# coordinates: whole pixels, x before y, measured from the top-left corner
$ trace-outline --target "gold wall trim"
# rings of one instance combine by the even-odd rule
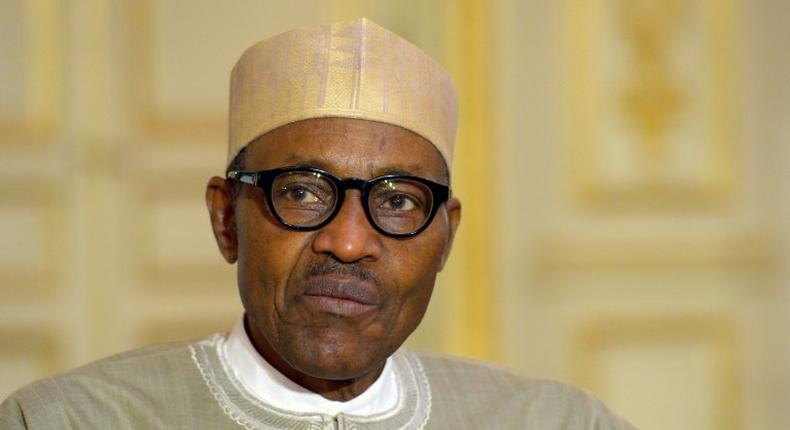
[[[550,276],[577,270],[602,270],[697,269],[714,268],[724,270],[756,270],[768,272],[780,266],[780,254],[778,241],[770,236],[732,236],[712,238],[660,239],[653,238],[649,239],[552,239],[543,241],[538,250],[537,273],[541,276]]]
[[[32,145],[43,145],[49,142],[53,136],[62,126],[63,121],[64,61],[65,54],[63,45],[64,27],[63,5],[61,0],[25,0],[23,16],[26,45],[20,49],[26,56],[25,102],[27,106],[21,118],[13,117],[0,118],[0,146],[18,146],[28,148]]]
[[[129,233],[131,237],[144,237],[149,239],[142,242],[136,241],[132,248],[135,277],[139,281],[136,290],[159,294],[168,292],[188,290],[196,294],[217,294],[217,285],[236,284],[228,277],[234,275],[223,269],[226,265],[219,255],[214,265],[201,260],[193,262],[186,261],[177,263],[155,261],[151,256],[150,245],[161,239],[156,237],[151,212],[153,207],[161,203],[174,204],[201,204],[205,190],[203,185],[207,178],[200,172],[190,173],[180,173],[159,174],[149,178],[141,178],[131,191],[134,210],[139,213],[134,233]],[[205,228],[210,228],[207,214]]]
[[[661,343],[669,345],[675,344],[681,339],[709,346],[716,351],[715,362],[711,363],[714,373],[711,379],[715,385],[714,411],[709,428],[724,430],[735,430],[740,428],[740,351],[735,322],[731,318],[715,315],[657,315],[601,319],[587,322],[578,328],[573,345],[573,362],[575,366],[575,382],[593,392],[602,393],[603,383],[598,371],[600,367],[600,354],[610,345]]]
[[[453,279],[460,284],[447,287],[461,290],[460,299],[447,315],[453,320],[447,321],[447,328],[454,331],[451,352],[486,359],[497,359],[500,340],[495,329],[498,325],[493,311],[499,283],[493,264],[496,258],[494,254],[497,220],[494,187],[496,180],[495,160],[498,152],[494,121],[496,117],[492,68],[496,63],[494,56],[496,42],[492,22],[496,2],[479,0],[462,0],[447,8],[446,26],[447,64],[457,88],[460,105],[456,158],[454,162],[454,188],[463,203],[462,220],[454,250],[452,269],[457,271]]]

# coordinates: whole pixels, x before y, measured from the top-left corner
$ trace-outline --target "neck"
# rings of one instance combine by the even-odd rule
[[[379,364],[371,371],[360,376],[348,379],[327,379],[315,377],[302,372],[289,365],[274,349],[264,337],[259,335],[256,330],[250,330],[249,324],[245,316],[244,323],[244,328],[252,344],[260,355],[273,367],[293,382],[329,400],[336,401],[348,401],[360,395],[376,381],[383,371],[385,363]]]

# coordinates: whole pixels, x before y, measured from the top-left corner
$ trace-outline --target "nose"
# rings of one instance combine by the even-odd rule
[[[333,220],[317,232],[312,244],[314,252],[333,255],[340,261],[349,263],[362,260],[377,261],[382,255],[382,245],[379,233],[374,230],[366,217],[361,200],[361,193],[356,190],[349,190],[339,211]]]

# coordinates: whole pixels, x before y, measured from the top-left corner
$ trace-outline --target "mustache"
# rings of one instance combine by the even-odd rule
[[[357,278],[358,280],[376,285],[380,285],[378,279],[374,273],[362,267],[357,263],[342,263],[331,259],[311,263],[306,268],[304,274],[305,279],[312,277],[318,276],[337,275]]]

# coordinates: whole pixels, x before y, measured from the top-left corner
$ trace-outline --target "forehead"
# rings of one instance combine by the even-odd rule
[[[306,165],[322,168],[342,177],[356,177],[365,178],[396,172],[413,174],[440,182],[446,182],[447,173],[444,160],[439,152],[428,140],[413,132],[394,125],[367,120],[347,118],[315,118],[289,124],[268,132],[249,145],[245,159],[245,168],[251,170],[262,170],[287,166]]]

